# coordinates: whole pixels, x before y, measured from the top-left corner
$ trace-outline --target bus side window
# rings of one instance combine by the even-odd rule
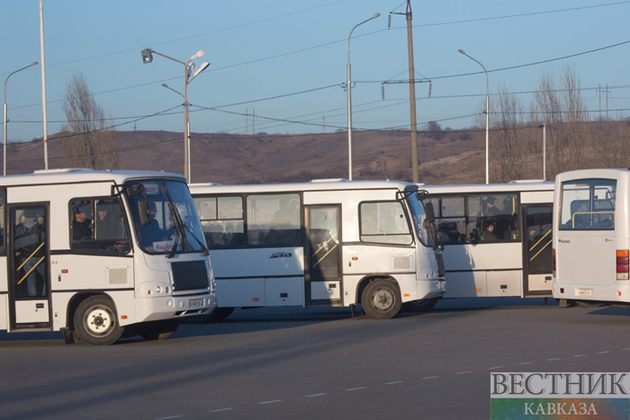
[[[469,228],[471,242],[489,242],[516,241],[520,240],[520,236],[518,222],[518,200],[516,194],[502,194],[483,195],[470,195],[468,200]]]
[[[438,231],[441,239],[444,244],[460,244],[466,241],[465,205],[463,196],[437,196],[431,198],[436,216],[436,223],[438,227]]]
[[[249,245],[293,245],[298,244],[302,241],[301,218],[300,210],[301,206],[301,195],[294,193],[285,193],[283,194],[249,195],[247,199],[247,225],[248,233],[247,237]]]
[[[131,248],[127,229],[121,204],[117,199],[108,198],[100,199],[82,199],[71,200],[70,205],[70,223],[71,249],[106,253],[128,253]]]
[[[408,245],[412,243],[412,238],[407,219],[402,206],[401,202],[375,202],[361,203],[359,208],[360,214],[360,227],[361,229],[360,238],[362,242],[367,242],[389,244],[397,244]]]
[[[228,196],[226,197],[195,197],[194,201],[199,215],[207,246],[211,248],[236,247],[241,247],[245,245],[245,238],[243,214],[243,199],[239,196]]]

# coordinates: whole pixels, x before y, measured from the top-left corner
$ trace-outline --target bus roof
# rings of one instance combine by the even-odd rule
[[[30,174],[26,174],[3,176],[0,177],[0,186],[34,185],[53,184],[67,184],[97,182],[109,181],[121,184],[131,179],[166,178],[185,181],[185,177],[178,174],[154,171],[124,170],[95,170],[87,168],[65,168],[61,169],[39,170]]]
[[[450,185],[429,185],[419,184],[419,190],[425,189],[431,193],[473,193],[496,192],[535,191],[554,191],[554,181],[532,180],[518,180],[507,183],[495,184],[472,184]]]
[[[600,169],[586,169],[569,171],[558,174],[558,178],[560,181],[568,179],[600,178],[615,178],[627,177],[630,173],[630,169],[624,168],[602,168]]]
[[[314,180],[309,182],[274,184],[225,185],[211,183],[203,184],[189,184],[190,193],[243,193],[266,192],[305,191],[346,190],[363,190],[386,189],[396,189],[400,191],[407,189],[416,189],[417,185],[412,183],[397,181],[382,180],[372,181],[349,181],[345,179],[328,179],[324,180]]]

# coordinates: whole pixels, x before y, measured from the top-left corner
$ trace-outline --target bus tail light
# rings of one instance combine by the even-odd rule
[[[629,250],[616,250],[616,274],[617,280],[629,280],[630,265],[629,264],[629,257],[630,253]]]

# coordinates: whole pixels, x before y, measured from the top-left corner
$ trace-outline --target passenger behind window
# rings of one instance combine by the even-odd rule
[[[73,207],[73,211],[74,217],[72,225],[73,233],[73,241],[84,241],[93,239],[92,224],[92,220],[86,217],[86,215],[81,205],[77,205]]]
[[[497,237],[495,233],[494,233],[496,226],[496,221],[493,220],[489,220],[484,223],[484,229],[481,235],[481,239],[484,241],[496,241]]]

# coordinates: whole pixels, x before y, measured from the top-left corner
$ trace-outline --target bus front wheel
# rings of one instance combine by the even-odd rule
[[[118,323],[115,307],[110,299],[104,296],[92,296],[84,301],[78,306],[74,316],[74,327],[79,338],[89,344],[96,345],[110,345],[117,341],[121,336],[124,330]]]
[[[429,299],[425,299],[408,302],[404,303],[402,307],[403,311],[408,312],[423,312],[430,311],[437,304],[438,300],[437,298],[433,298]]]
[[[167,320],[153,321],[140,324],[136,326],[136,332],[142,337],[147,340],[162,340],[168,338],[174,334],[180,325],[180,319],[169,319]]]
[[[402,305],[398,289],[394,283],[386,280],[374,280],[363,290],[361,301],[364,312],[370,317],[378,319],[391,319],[399,313]]]

